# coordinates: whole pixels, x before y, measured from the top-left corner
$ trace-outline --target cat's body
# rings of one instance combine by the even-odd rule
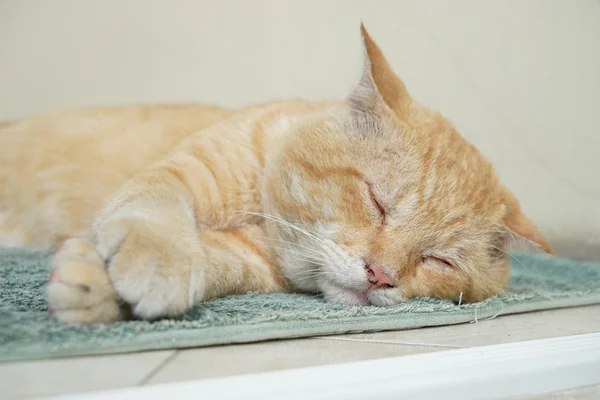
[[[78,322],[114,321],[125,317],[119,303],[127,303],[136,316],[149,319],[180,314],[196,303],[224,294],[297,290],[323,293],[326,299],[351,304],[389,305],[413,297],[426,296],[477,301],[501,291],[509,275],[504,247],[509,235],[515,234],[552,251],[533,225],[523,216],[514,197],[498,182],[490,165],[441,115],[413,101],[376,46],[363,29],[367,53],[366,66],[361,82],[347,101],[324,103],[301,101],[277,102],[235,111],[200,105],[99,109],[31,118],[0,127],[0,244],[52,248],[67,239],[54,258],[48,294],[51,309],[60,320]]]
[[[87,231],[94,216],[112,193],[136,172],[163,158],[177,143],[217,121],[231,115],[233,111],[205,105],[156,105],[95,108],[37,116],[0,125],[0,142],[4,151],[0,152],[0,244],[11,246],[24,246],[51,249],[69,237]]]

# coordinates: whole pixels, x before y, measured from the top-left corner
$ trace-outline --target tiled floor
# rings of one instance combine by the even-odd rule
[[[1,397],[8,399],[44,395],[79,392],[213,377],[362,360],[436,351],[442,351],[455,348],[486,345],[594,332],[600,331],[600,305],[500,317],[472,324],[401,331],[282,341],[175,351],[160,351],[121,355],[0,364],[0,377]],[[599,392],[600,388],[596,386],[552,394],[552,398],[588,398]]]

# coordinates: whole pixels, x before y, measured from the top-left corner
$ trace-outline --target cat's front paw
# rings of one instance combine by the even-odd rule
[[[146,319],[153,319],[181,314],[202,299],[204,291],[204,277],[202,265],[205,261],[205,256],[195,233],[176,224],[158,223],[148,219],[139,217],[123,218],[117,217],[104,221],[96,226],[95,235],[96,249],[106,264],[108,273],[113,286],[119,297],[129,304],[134,315]]]
[[[98,255],[92,242],[83,238],[73,238],[67,240],[52,258],[50,278],[46,290],[49,312],[59,321],[69,323],[86,323],[111,322],[126,319],[125,310],[119,306],[116,295],[112,287],[103,262]]]

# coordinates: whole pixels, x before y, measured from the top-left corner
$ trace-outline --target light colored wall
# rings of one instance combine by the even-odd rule
[[[600,0],[505,0],[401,1],[235,0],[1,0],[0,5],[0,120],[49,110],[88,105],[183,101],[203,101],[235,106],[282,97],[342,98],[354,84],[360,71],[359,20],[363,20],[415,97],[448,115],[467,138],[479,147],[495,164],[503,180],[517,193],[526,211],[563,254],[600,257]]]

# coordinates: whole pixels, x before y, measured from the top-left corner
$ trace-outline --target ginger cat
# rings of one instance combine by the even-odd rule
[[[474,302],[498,293],[506,286],[509,270],[505,248],[509,237],[521,237],[551,253],[550,246],[521,211],[515,197],[499,183],[490,164],[443,116],[413,100],[365,29],[361,25],[366,64],[358,86],[344,102],[282,101],[236,111],[201,105],[98,108],[33,117],[0,125],[0,245],[57,248],[47,289],[49,308],[59,321],[84,323],[117,321],[126,318],[129,311],[137,318],[151,319],[179,315],[198,303],[217,296],[255,291],[262,292],[306,291],[322,293],[327,300],[354,305],[388,306],[411,298],[426,296]]]

